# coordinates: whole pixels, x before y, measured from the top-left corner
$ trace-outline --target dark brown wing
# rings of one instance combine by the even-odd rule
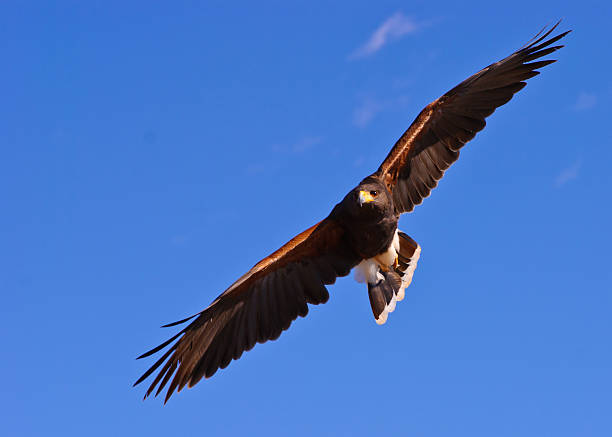
[[[437,184],[448,167],[459,158],[459,149],[485,127],[485,118],[492,114],[496,108],[508,102],[512,96],[526,85],[524,81],[540,73],[536,70],[556,61],[554,60],[532,61],[552,53],[563,46],[550,46],[555,42],[564,37],[568,32],[546,39],[559,23],[541,36],[537,35],[530,43],[506,58],[485,68],[467,79],[433,102],[426,107],[397,142],[375,174],[383,179],[392,193],[397,212],[409,212],[424,199]]]
[[[223,293],[207,308],[194,316],[165,326],[173,326],[197,317],[190,324],[169,340],[139,357],[144,358],[162,350],[172,344],[165,353],[134,385],[138,384],[162,366],[146,393],[145,398],[150,395],[157,386],[156,397],[172,378],[165,400],[169,399],[176,388],[179,392],[185,385],[193,386],[203,377],[210,377],[220,368],[224,368],[234,359],[239,359],[243,352],[251,349],[255,344],[278,338],[298,316],[306,316],[309,304],[325,303],[330,298],[325,285],[334,283],[337,277],[346,275],[360,261],[344,241],[344,229],[331,218],[327,218],[294,238],[278,250],[258,263]]]

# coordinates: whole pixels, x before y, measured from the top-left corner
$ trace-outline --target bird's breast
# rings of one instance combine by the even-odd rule
[[[375,223],[361,224],[353,227],[350,231],[351,239],[351,243],[354,249],[363,259],[367,259],[375,257],[388,251],[391,245],[397,229],[397,218],[393,217],[384,219]]]

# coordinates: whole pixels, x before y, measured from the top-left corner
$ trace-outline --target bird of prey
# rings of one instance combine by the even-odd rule
[[[485,119],[526,85],[525,81],[539,74],[538,70],[556,60],[538,60],[564,46],[554,44],[570,31],[551,36],[558,23],[548,30],[544,29],[523,47],[507,57],[482,69],[425,107],[395,144],[378,169],[364,179],[343,198],[323,220],[296,236],[282,247],[260,261],[222,293],[204,310],[192,316],[165,326],[174,326],[191,321],[173,337],[139,357],[144,358],[170,347],[133,385],[139,384],[159,369],[144,398],[155,392],[156,397],[169,382],[165,403],[176,390],[194,386],[204,377],[210,377],[259,343],[277,339],[298,316],[306,316],[310,305],[323,304],[330,298],[326,286],[355,270],[356,280],[366,282],[373,315],[377,323],[383,324],[398,302],[404,298],[405,290],[411,282],[421,251],[419,244],[397,227],[400,215],[410,212],[428,196],[450,165],[458,159],[461,148],[485,127]]]

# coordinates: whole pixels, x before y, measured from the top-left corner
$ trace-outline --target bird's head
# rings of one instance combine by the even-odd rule
[[[385,185],[378,179],[373,177],[369,177],[365,179],[346,196],[343,202],[352,215],[365,218],[372,218],[381,217],[386,215],[393,211],[393,205],[391,196]]]

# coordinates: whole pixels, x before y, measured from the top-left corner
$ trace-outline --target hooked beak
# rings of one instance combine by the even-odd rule
[[[361,207],[364,203],[366,203],[370,202],[374,200],[374,197],[367,191],[361,190],[359,193],[359,203]]]

